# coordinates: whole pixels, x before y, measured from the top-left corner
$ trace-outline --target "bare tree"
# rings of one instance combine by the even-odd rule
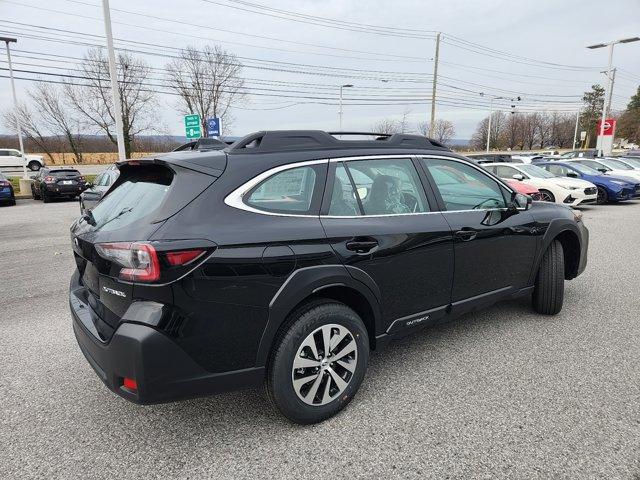
[[[56,146],[55,139],[50,136],[35,119],[36,118],[32,110],[26,104],[20,103],[16,110],[12,109],[3,113],[3,122],[6,127],[12,131],[17,131],[17,117],[20,116],[21,129],[26,138],[32,142],[41,151],[48,157],[52,164],[54,161],[53,153]]]
[[[400,133],[400,126],[399,122],[390,118],[383,118],[372,125],[371,129],[374,133],[387,134]]]
[[[433,139],[444,144],[448,144],[455,134],[455,128],[452,122],[442,119],[436,119],[434,126],[434,135]],[[427,136],[430,130],[430,126],[428,122],[418,122],[417,129],[420,134]]]
[[[92,126],[105,133],[113,144],[117,144],[114,111],[110,82],[108,63],[103,51],[99,49],[92,49],[87,52],[80,66],[81,73],[86,79],[82,85],[67,82],[64,89],[67,99],[88,125]],[[146,131],[154,131],[157,121],[155,93],[144,86],[151,70],[146,62],[127,53],[118,53],[117,58],[117,67],[118,87],[122,105],[122,114],[125,150],[127,157],[133,152],[135,136]]]
[[[27,93],[32,100],[38,113],[39,120],[43,123],[50,134],[57,135],[62,137],[73,154],[77,162],[82,163],[83,159],[82,154],[82,138],[80,134],[80,123],[79,119],[74,117],[68,107],[64,102],[65,97],[60,90],[60,88],[46,83],[39,83]]]
[[[236,56],[217,46],[205,46],[203,50],[198,50],[193,47],[188,47],[180,52],[180,58],[174,60],[166,66],[169,77],[169,87],[177,93],[181,100],[181,108],[184,114],[196,113],[201,116],[203,135],[207,135],[206,121],[207,117],[219,117],[222,121],[223,133],[228,132],[233,120],[229,109],[239,103],[245,98],[244,88],[244,80],[240,75],[243,67]]]
[[[518,114],[511,114],[507,118],[503,132],[502,142],[507,148],[513,149],[521,142],[522,132],[522,117]]]
[[[497,111],[492,113],[491,122],[491,128],[489,144],[490,148],[500,148],[502,145],[501,141],[503,137],[503,132],[506,122],[506,117],[504,113],[500,111]],[[479,123],[475,133],[472,135],[471,143],[473,147],[479,149],[486,148],[488,132],[489,117],[486,117]]]

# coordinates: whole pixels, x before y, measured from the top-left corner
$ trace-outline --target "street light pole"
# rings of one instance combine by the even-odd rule
[[[576,119],[575,124],[574,135],[573,140],[572,149],[575,149],[576,147],[577,135],[579,123],[580,110],[579,108],[576,114]]]
[[[351,84],[345,84],[340,86],[339,103],[339,131],[342,131],[343,109],[343,88],[350,88],[354,86]]]
[[[435,130],[435,117],[436,101],[437,79],[439,58],[439,54],[441,34],[439,31],[436,36],[436,42],[434,62],[434,68],[432,88],[431,111],[429,129],[429,137],[433,138]]]
[[[490,99],[490,113],[488,121],[487,136],[486,153],[489,153],[490,149],[491,128],[492,120],[493,102],[494,98],[492,96]]]
[[[640,37],[632,37],[629,38],[588,46],[587,49],[597,49],[605,47],[608,47],[608,57],[607,80],[607,86],[602,110],[600,130],[599,134],[600,144],[598,151],[599,156],[604,156],[605,153],[604,148],[604,139],[605,123],[607,112],[607,105],[612,93],[611,91],[612,87],[612,62],[614,45],[620,43],[629,43],[639,41]]]
[[[17,98],[13,73],[10,49],[10,43],[17,43],[17,39],[6,37],[0,37],[0,41],[4,41],[6,46],[6,50],[8,63],[9,73],[14,105],[14,115],[18,136],[19,146],[22,158],[23,168],[23,178],[28,179],[27,169],[26,167],[24,155],[25,155],[22,134],[22,128],[20,114],[19,114]]]
[[[102,0],[103,8],[103,14],[105,26],[105,32],[107,44],[109,68],[113,102],[114,117],[116,126],[116,131],[119,161],[126,160],[126,155],[124,139],[121,100],[118,86],[117,75],[117,71],[111,26],[109,0]]]

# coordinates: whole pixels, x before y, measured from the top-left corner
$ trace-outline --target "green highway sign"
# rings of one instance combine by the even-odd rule
[[[193,114],[184,116],[185,130],[187,139],[199,138],[202,136],[201,127],[200,116],[197,114]]]

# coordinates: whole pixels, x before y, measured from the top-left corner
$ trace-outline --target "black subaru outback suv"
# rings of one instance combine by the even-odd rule
[[[284,415],[297,423],[316,423],[338,412],[353,398],[365,375],[369,354],[390,340],[506,298],[529,294],[536,312],[555,315],[562,308],[564,283],[584,271],[587,257],[588,232],[577,213],[565,206],[532,201],[473,163],[424,137],[399,134],[372,139],[342,140],[322,131],[272,131],[253,134],[220,151],[178,153],[119,163],[120,176],[99,205],[72,224],[71,235],[77,270],[72,277],[69,296],[73,326],[80,348],[103,382],[118,395],[144,405],[266,384],[269,397]]]

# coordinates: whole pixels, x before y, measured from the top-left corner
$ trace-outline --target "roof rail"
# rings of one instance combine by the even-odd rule
[[[366,132],[328,132],[317,130],[283,130],[281,131],[261,131],[248,135],[237,141],[227,149],[228,153],[262,153],[284,151],[324,149],[349,149],[353,148],[366,149],[386,148],[405,149],[427,149],[450,150],[440,143],[420,135],[398,133],[392,134],[382,134]],[[374,136],[376,139],[356,140],[342,140],[333,135],[368,136]]]

